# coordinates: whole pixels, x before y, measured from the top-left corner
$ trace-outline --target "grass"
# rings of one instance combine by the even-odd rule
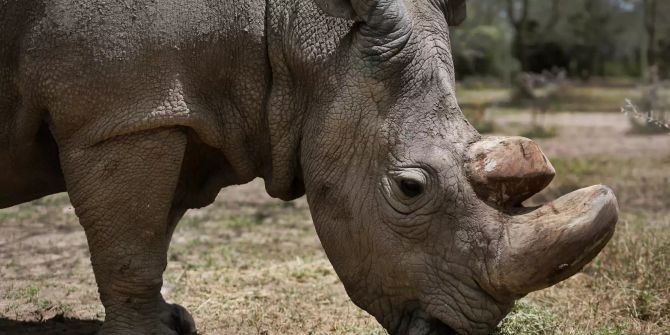
[[[374,320],[350,302],[319,245],[303,199],[290,206],[267,200],[260,204],[241,200],[218,201],[212,208],[192,212],[178,228],[170,253],[171,261],[166,272],[164,293],[169,300],[180,302],[193,312],[203,334],[233,333],[242,334],[385,334]],[[670,273],[670,214],[667,197],[661,197],[668,188],[659,183],[670,177],[666,168],[670,160],[669,155],[643,159],[602,157],[557,158],[552,161],[559,174],[545,196],[558,196],[562,192],[597,182],[606,182],[617,189],[624,213],[614,238],[600,255],[578,275],[549,289],[534,293],[521,300],[495,333],[499,335],[525,334],[594,335],[660,335],[670,333]],[[40,320],[58,316],[100,319],[102,317],[87,264],[76,266],[64,273],[61,265],[55,263],[44,278],[38,273],[0,284],[3,300],[0,309],[2,316],[14,319]],[[57,206],[40,209],[29,206],[19,207],[18,211],[30,211],[38,218],[62,213],[63,209]],[[26,270],[32,266],[17,258],[13,267]],[[29,250],[34,255],[44,254],[43,243]],[[635,206],[633,197],[647,198],[641,207]],[[85,241],[79,244],[67,243],[72,248],[85,249]],[[236,194],[237,190],[228,190],[223,196]],[[76,226],[76,222],[67,220],[64,224]]]
[[[670,155],[643,159],[602,157],[557,158],[552,161],[559,175],[544,196],[552,198],[586,185],[602,182],[612,185],[617,191],[624,213],[616,235],[600,256],[577,276],[552,288],[532,294],[522,300],[496,331],[499,335],[525,334],[590,335],[664,334],[670,331],[668,301],[670,301],[668,265],[670,233],[670,197],[662,198],[666,188],[661,184],[669,178],[666,167],[670,160]],[[325,260],[312,231],[308,215],[294,208],[285,209],[280,206],[261,206],[258,211],[271,213],[258,223],[258,214],[250,211],[242,221],[256,223],[241,226],[245,228],[224,247],[195,238],[198,243],[177,245],[172,252],[195,266],[180,271],[177,264],[171,264],[166,281],[176,288],[169,293],[171,298],[198,312],[199,322],[205,333],[234,332],[242,334],[280,333],[295,334],[385,334],[376,323],[349,302],[341,288],[332,267]],[[239,217],[213,208],[200,228],[201,237],[222,232],[219,226],[238,227]],[[633,198],[646,199],[642,207],[632,206],[635,202]],[[233,319],[220,319],[220,315],[236,315]],[[274,242],[265,244],[271,234]],[[661,199],[659,204],[649,199]]]
[[[573,82],[565,85],[549,97],[535,101],[515,101],[511,89],[503,87],[473,87],[461,84],[457,88],[458,101],[466,117],[477,130],[483,134],[504,131],[497,123],[493,115],[498,116],[523,113],[529,113],[532,108],[543,110],[547,113],[562,112],[604,112],[619,113],[627,98],[638,103],[642,98],[641,90],[632,82],[624,82],[610,85],[606,82],[585,83]],[[538,139],[554,138],[559,130],[555,127],[549,127],[541,125],[529,124],[513,132],[521,136]],[[658,129],[631,123],[632,133],[658,133]],[[664,97],[670,97],[670,89],[664,89],[659,94]]]
[[[623,85],[610,86],[603,83],[580,83],[576,82],[565,86],[548,102],[548,111],[603,112],[619,112],[625,98],[638,102],[642,97],[640,90],[634,83],[627,83]],[[485,88],[460,85],[457,89],[458,101],[462,107],[466,108],[483,104],[487,106],[502,106],[515,107],[508,104],[511,98],[510,89],[502,87]],[[670,95],[670,92],[663,91],[662,96]]]
[[[565,158],[557,157],[552,158],[551,162],[556,170],[556,178],[549,187],[534,198],[530,202],[542,203],[582,187],[595,184],[605,184],[613,188],[618,198],[620,206],[623,212],[636,214],[653,213],[662,213],[670,210],[670,178],[668,167],[669,157],[660,155],[649,157],[629,157],[623,158],[598,156]]]
[[[512,334],[573,334],[577,335],[604,334],[625,334],[629,335],[658,334],[667,334],[670,329],[670,271],[670,217],[655,219],[633,215],[626,215],[620,223],[617,232],[610,243],[599,256],[578,275],[552,288],[534,293],[518,303],[513,313],[504,320],[497,334],[503,335]]]
[[[558,317],[554,314],[538,306],[524,302],[519,302],[510,314],[503,321],[499,327],[492,335],[505,335],[528,334],[554,334],[559,325],[557,321]]]
[[[490,134],[494,132],[495,130],[495,125],[493,121],[485,120],[481,120],[472,124],[475,129],[481,134]]]
[[[565,89],[561,90],[554,100],[553,110],[583,111],[612,112],[619,112],[620,108],[624,103],[624,99],[628,98],[636,101],[641,99],[641,94],[639,89],[634,85],[618,87],[611,87],[596,85],[583,84],[581,85],[568,85]]]
[[[72,305],[68,303],[58,302],[42,297],[41,288],[33,285],[29,285],[22,288],[14,288],[8,291],[4,298],[13,301],[12,303],[6,305],[3,314],[20,314],[22,310],[29,309],[33,310],[33,314],[40,320],[43,320],[45,315],[50,311],[59,314],[71,313],[74,310]]]
[[[501,325],[497,335],[524,334],[573,334],[577,335],[598,334],[670,334],[670,177],[668,168],[669,156],[643,158],[581,157],[551,159],[558,175],[549,188],[537,196],[536,202],[544,202],[581,187],[597,183],[605,183],[613,187],[618,197],[622,212],[616,233],[608,245],[594,261],[585,267],[581,273],[568,280],[548,289],[533,293],[520,301],[514,311]]]
[[[491,105],[502,104],[509,100],[510,96],[509,89],[505,88],[472,88],[461,85],[457,87],[457,96],[460,107],[482,104]]]
[[[556,136],[558,131],[555,127],[550,127],[534,126],[527,130],[522,132],[520,136],[529,138],[534,139],[541,139],[552,138]]]

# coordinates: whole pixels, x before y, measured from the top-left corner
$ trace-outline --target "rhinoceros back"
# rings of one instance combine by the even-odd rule
[[[233,168],[236,177],[246,180],[255,177],[258,159],[251,154],[264,143],[258,133],[264,129],[264,103],[271,79],[264,34],[265,0],[204,0],[0,0],[0,172],[0,209],[48,194],[65,191],[56,144],[79,142],[80,146],[92,145],[120,136],[162,127],[188,128],[194,138],[217,151]]]

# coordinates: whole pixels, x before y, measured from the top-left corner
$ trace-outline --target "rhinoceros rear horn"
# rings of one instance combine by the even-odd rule
[[[505,207],[514,207],[544,189],[552,180],[555,174],[554,168],[535,142],[529,139],[520,137],[492,137],[484,138],[472,145],[468,152],[468,177],[477,195],[484,200]]]

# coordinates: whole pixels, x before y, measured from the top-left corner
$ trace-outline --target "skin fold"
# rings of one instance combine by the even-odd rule
[[[0,170],[0,209],[66,190],[88,238],[92,263],[106,317],[99,334],[196,334],[195,322],[183,307],[165,302],[160,293],[170,239],[178,221],[188,209],[209,205],[222,187],[264,178],[268,195],[289,201],[306,194],[319,239],[352,301],[375,317],[392,335],[488,334],[509,311],[517,298],[571,276],[592,259],[611,237],[617,217],[616,199],[608,187],[594,185],[538,209],[522,209],[518,204],[546,186],[555,172],[546,158],[529,139],[483,139],[464,117],[457,101],[448,27],[465,19],[465,0],[249,0],[0,0]]]

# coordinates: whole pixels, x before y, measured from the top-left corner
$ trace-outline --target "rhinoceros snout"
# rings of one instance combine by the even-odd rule
[[[555,169],[534,141],[520,137],[487,137],[471,145],[466,156],[468,177],[479,198],[505,212],[501,223],[504,237],[500,242],[496,263],[491,265],[495,270],[490,280],[499,293],[518,296],[553,285],[573,275],[598,254],[613,235],[618,218],[618,207],[615,195],[609,187],[602,185],[592,186],[575,191],[536,209],[511,209],[549,185],[555,175]]]

